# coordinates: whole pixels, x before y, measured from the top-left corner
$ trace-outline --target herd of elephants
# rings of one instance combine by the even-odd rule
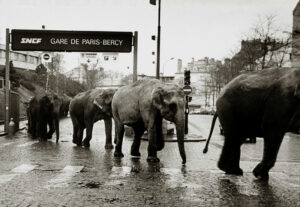
[[[155,79],[144,79],[116,89],[94,89],[77,94],[73,99],[65,101],[56,96],[50,97],[46,95],[40,97],[36,96],[30,102],[27,110],[28,116],[28,131],[34,138],[38,137],[42,140],[50,139],[56,130],[56,142],[59,138],[59,115],[68,113],[68,108],[73,125],[73,137],[72,142],[78,146],[90,147],[94,122],[104,119],[105,125],[106,142],[105,149],[113,149],[112,136],[112,119],[115,124],[115,135],[114,142],[115,146],[114,157],[123,157],[122,146],[125,125],[132,127],[134,131],[134,137],[131,149],[131,156],[140,156],[140,150],[141,136],[148,130],[148,162],[160,162],[156,152],[164,149],[164,139],[162,131],[162,118],[174,123],[176,127],[177,141],[180,155],[182,159],[182,164],[186,164],[186,155],[184,146],[185,100],[183,89],[175,84],[167,84]],[[204,150],[206,152],[217,116],[224,131],[225,140],[220,158],[218,162],[218,167],[228,174],[242,175],[244,171],[239,167],[241,144],[249,137],[264,137],[264,148],[262,161],[253,169],[253,174],[258,180],[267,181],[269,177],[268,172],[274,165],[283,138],[286,132],[298,132],[300,127],[300,68],[275,68],[247,73],[243,73],[224,86],[216,103],[216,112],[213,118],[210,134]],[[86,128],[86,136],[83,140],[83,132]]]

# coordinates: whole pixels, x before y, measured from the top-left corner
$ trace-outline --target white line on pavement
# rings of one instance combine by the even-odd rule
[[[37,165],[23,164],[11,170],[11,172],[16,173],[23,174],[27,173],[31,171],[36,167],[37,167]]]
[[[31,171],[36,167],[37,167],[37,165],[23,164],[11,170],[11,173],[2,175],[0,175],[0,184],[2,184],[6,183],[10,181],[16,176],[21,174],[25,174]]]
[[[7,142],[9,143],[5,143],[0,146],[0,148],[7,146],[8,146],[14,143],[15,142]]]
[[[39,141],[31,141],[26,143],[18,145],[16,146],[18,147],[25,147],[30,146],[34,144],[39,143]]]
[[[84,167],[85,166],[66,166],[61,172],[59,175],[47,182],[49,183],[43,188],[54,188],[67,186],[67,181],[69,181],[75,174],[80,172]]]

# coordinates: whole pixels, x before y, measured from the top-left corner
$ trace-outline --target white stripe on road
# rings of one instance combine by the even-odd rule
[[[67,186],[67,181],[69,181],[75,174],[80,172],[84,167],[85,166],[66,166],[59,175],[49,181],[45,188],[54,188]]]
[[[18,145],[16,146],[18,147],[25,147],[30,146],[34,144],[39,143],[39,141],[31,141],[26,143]]]
[[[133,168],[129,167],[123,166],[125,167],[114,167],[112,168],[112,172],[110,176],[111,177],[125,177],[129,175],[131,171],[131,169]]]
[[[24,174],[29,172],[32,171],[36,166],[37,168],[37,165],[23,164],[11,170],[11,172],[20,174]]]
[[[11,145],[12,144],[16,142],[7,142],[9,143],[5,143],[0,146],[0,148]]]
[[[9,174],[0,175],[0,184],[2,184],[6,183],[10,181],[16,176],[21,174],[25,174],[31,171],[36,167],[37,167],[37,165],[23,164],[11,170],[11,173]]]

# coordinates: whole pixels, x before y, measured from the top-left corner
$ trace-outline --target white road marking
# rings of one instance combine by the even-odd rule
[[[110,176],[111,177],[124,177],[129,175],[131,171],[132,168],[130,167],[114,167],[112,168],[112,172]]]
[[[85,166],[66,166],[61,172],[59,175],[47,182],[49,183],[44,187],[47,188],[54,188],[63,187],[68,185],[67,182],[74,176],[81,171],[84,167]]]
[[[14,143],[15,142],[7,142],[9,143],[5,143],[0,146],[0,148],[7,146],[8,146]]]
[[[16,146],[18,147],[25,147],[30,146],[34,144],[39,143],[39,141],[31,141],[26,143],[18,145]]]
[[[11,170],[11,172],[20,174],[24,174],[29,172],[32,171],[36,166],[37,168],[37,165],[23,164]]]
[[[273,179],[282,184],[290,187],[297,188],[298,188],[299,190],[300,186],[299,176],[290,176],[285,173],[281,172],[271,172],[269,173],[271,178],[272,179]]]
[[[5,175],[0,175],[0,184],[2,184],[6,183],[10,181],[16,176],[18,175],[16,174],[3,174]]]
[[[37,167],[37,165],[23,164],[11,170],[11,173],[2,175],[0,175],[0,184],[2,184],[6,183],[10,181],[15,177],[18,175],[23,174],[25,174],[31,171],[36,167]]]

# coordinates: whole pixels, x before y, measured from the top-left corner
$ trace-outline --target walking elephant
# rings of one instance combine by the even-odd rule
[[[261,180],[268,180],[269,177],[268,172],[274,166],[281,143],[285,133],[299,128],[300,122],[298,121],[300,109],[300,68],[279,68],[275,69],[269,69],[243,74],[235,78],[224,87],[216,103],[217,111],[213,119],[211,131],[203,153],[207,152],[207,148],[217,116],[224,131],[225,139],[221,155],[218,164],[219,168],[229,174],[243,175],[243,172],[239,165],[240,155],[240,147],[247,137],[264,137],[264,148],[262,161],[257,165],[253,171],[254,176]]]
[[[56,142],[58,142],[59,138],[59,121],[58,117],[61,104],[61,100],[56,96],[52,97],[52,98],[46,95],[38,95],[34,97],[29,101],[29,105],[27,110],[28,122],[28,131],[32,136],[34,138],[40,137],[43,140],[49,139],[51,138],[53,133],[56,131]],[[47,126],[49,127],[49,131],[47,130]]]
[[[140,147],[141,137],[146,129],[147,130],[149,141],[147,162],[158,162],[157,151],[162,150],[164,146],[164,142],[162,130],[162,119],[165,118],[165,119],[175,123],[177,133],[178,145],[183,165],[186,161],[186,157],[184,147],[184,110],[185,104],[183,90],[177,86],[172,84],[169,85],[165,84],[158,80],[141,80],[126,86],[121,87],[116,93],[112,101],[112,111],[115,122],[116,138],[117,141],[114,156],[119,157],[123,157],[122,148],[122,144],[124,133],[124,124],[132,127],[135,134],[133,143],[131,149],[131,156],[140,156],[139,147]]]
[[[66,95],[62,95],[64,96],[61,96],[62,101],[62,105],[60,109],[60,116],[62,117],[66,117],[68,115],[70,102],[71,100],[71,98]]]
[[[105,148],[109,149],[113,148],[112,141],[112,114],[111,105],[112,99],[116,90],[114,89],[93,89],[88,91],[77,94],[70,102],[70,114],[73,125],[73,143],[79,146],[84,145],[82,146],[89,147],[90,145],[90,141],[92,137],[93,124],[99,120],[103,119],[105,124],[106,142]],[[83,135],[83,131],[86,127],[86,136],[82,143]]]

